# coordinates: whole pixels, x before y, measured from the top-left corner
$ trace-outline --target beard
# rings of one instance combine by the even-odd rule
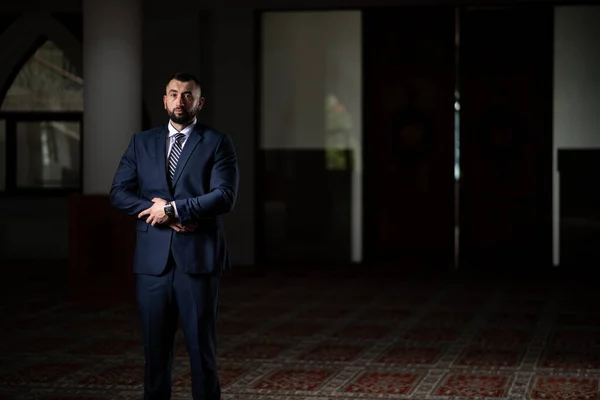
[[[189,123],[193,121],[193,120],[196,116],[196,111],[190,112],[184,109],[180,109],[183,111],[180,115],[176,115],[175,113],[175,109],[172,110],[167,112],[171,121],[175,123],[184,125]]]

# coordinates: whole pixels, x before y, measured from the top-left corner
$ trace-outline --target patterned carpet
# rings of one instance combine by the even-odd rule
[[[368,399],[599,399],[600,367],[600,313],[597,307],[597,285],[575,285],[564,283],[515,283],[510,281],[410,280],[391,278],[328,276],[317,273],[300,276],[270,273],[256,276],[226,278],[222,287],[220,323],[220,365],[224,399],[291,399],[295,400]],[[29,283],[29,291],[7,283],[1,307],[3,332],[0,344],[0,399],[72,400],[111,399],[141,399],[142,369],[143,361],[134,303],[124,302],[107,307],[62,301],[61,291],[43,282]],[[188,364],[181,336],[177,339],[173,399],[190,399]]]

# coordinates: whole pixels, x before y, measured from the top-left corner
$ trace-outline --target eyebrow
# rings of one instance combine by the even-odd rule
[[[171,89],[170,88],[169,93],[173,93],[172,92],[176,93],[179,92],[175,89]],[[191,91],[185,91],[181,93],[185,94],[190,94],[193,92]]]

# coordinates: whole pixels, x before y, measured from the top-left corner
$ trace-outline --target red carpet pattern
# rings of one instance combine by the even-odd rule
[[[288,399],[292,400],[381,399],[599,399],[600,361],[600,319],[596,291],[565,284],[542,284],[434,282],[314,276],[309,278],[274,275],[261,277],[224,279],[220,315],[220,368],[224,399]],[[35,295],[12,296],[2,302],[3,327],[0,345],[0,399],[43,400],[141,399],[143,376],[143,359],[135,305],[125,302],[108,307],[66,302],[48,291],[38,290]],[[174,399],[191,399],[189,370],[182,338],[179,333],[173,375]]]

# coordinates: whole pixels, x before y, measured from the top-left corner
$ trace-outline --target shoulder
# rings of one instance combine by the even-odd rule
[[[209,126],[202,124],[198,124],[198,127],[201,131],[204,136],[208,139],[213,140],[217,142],[224,139],[225,137],[229,137],[229,134],[226,133],[218,130]]]
[[[153,138],[157,135],[162,133],[166,130],[166,126],[159,126],[151,129],[138,132],[133,135],[136,140],[146,140],[152,138]]]
[[[230,134],[220,131],[209,126],[203,124],[199,124],[198,127],[201,131],[203,136],[207,143],[211,143],[218,147],[221,144],[225,144],[232,145],[232,139]]]

